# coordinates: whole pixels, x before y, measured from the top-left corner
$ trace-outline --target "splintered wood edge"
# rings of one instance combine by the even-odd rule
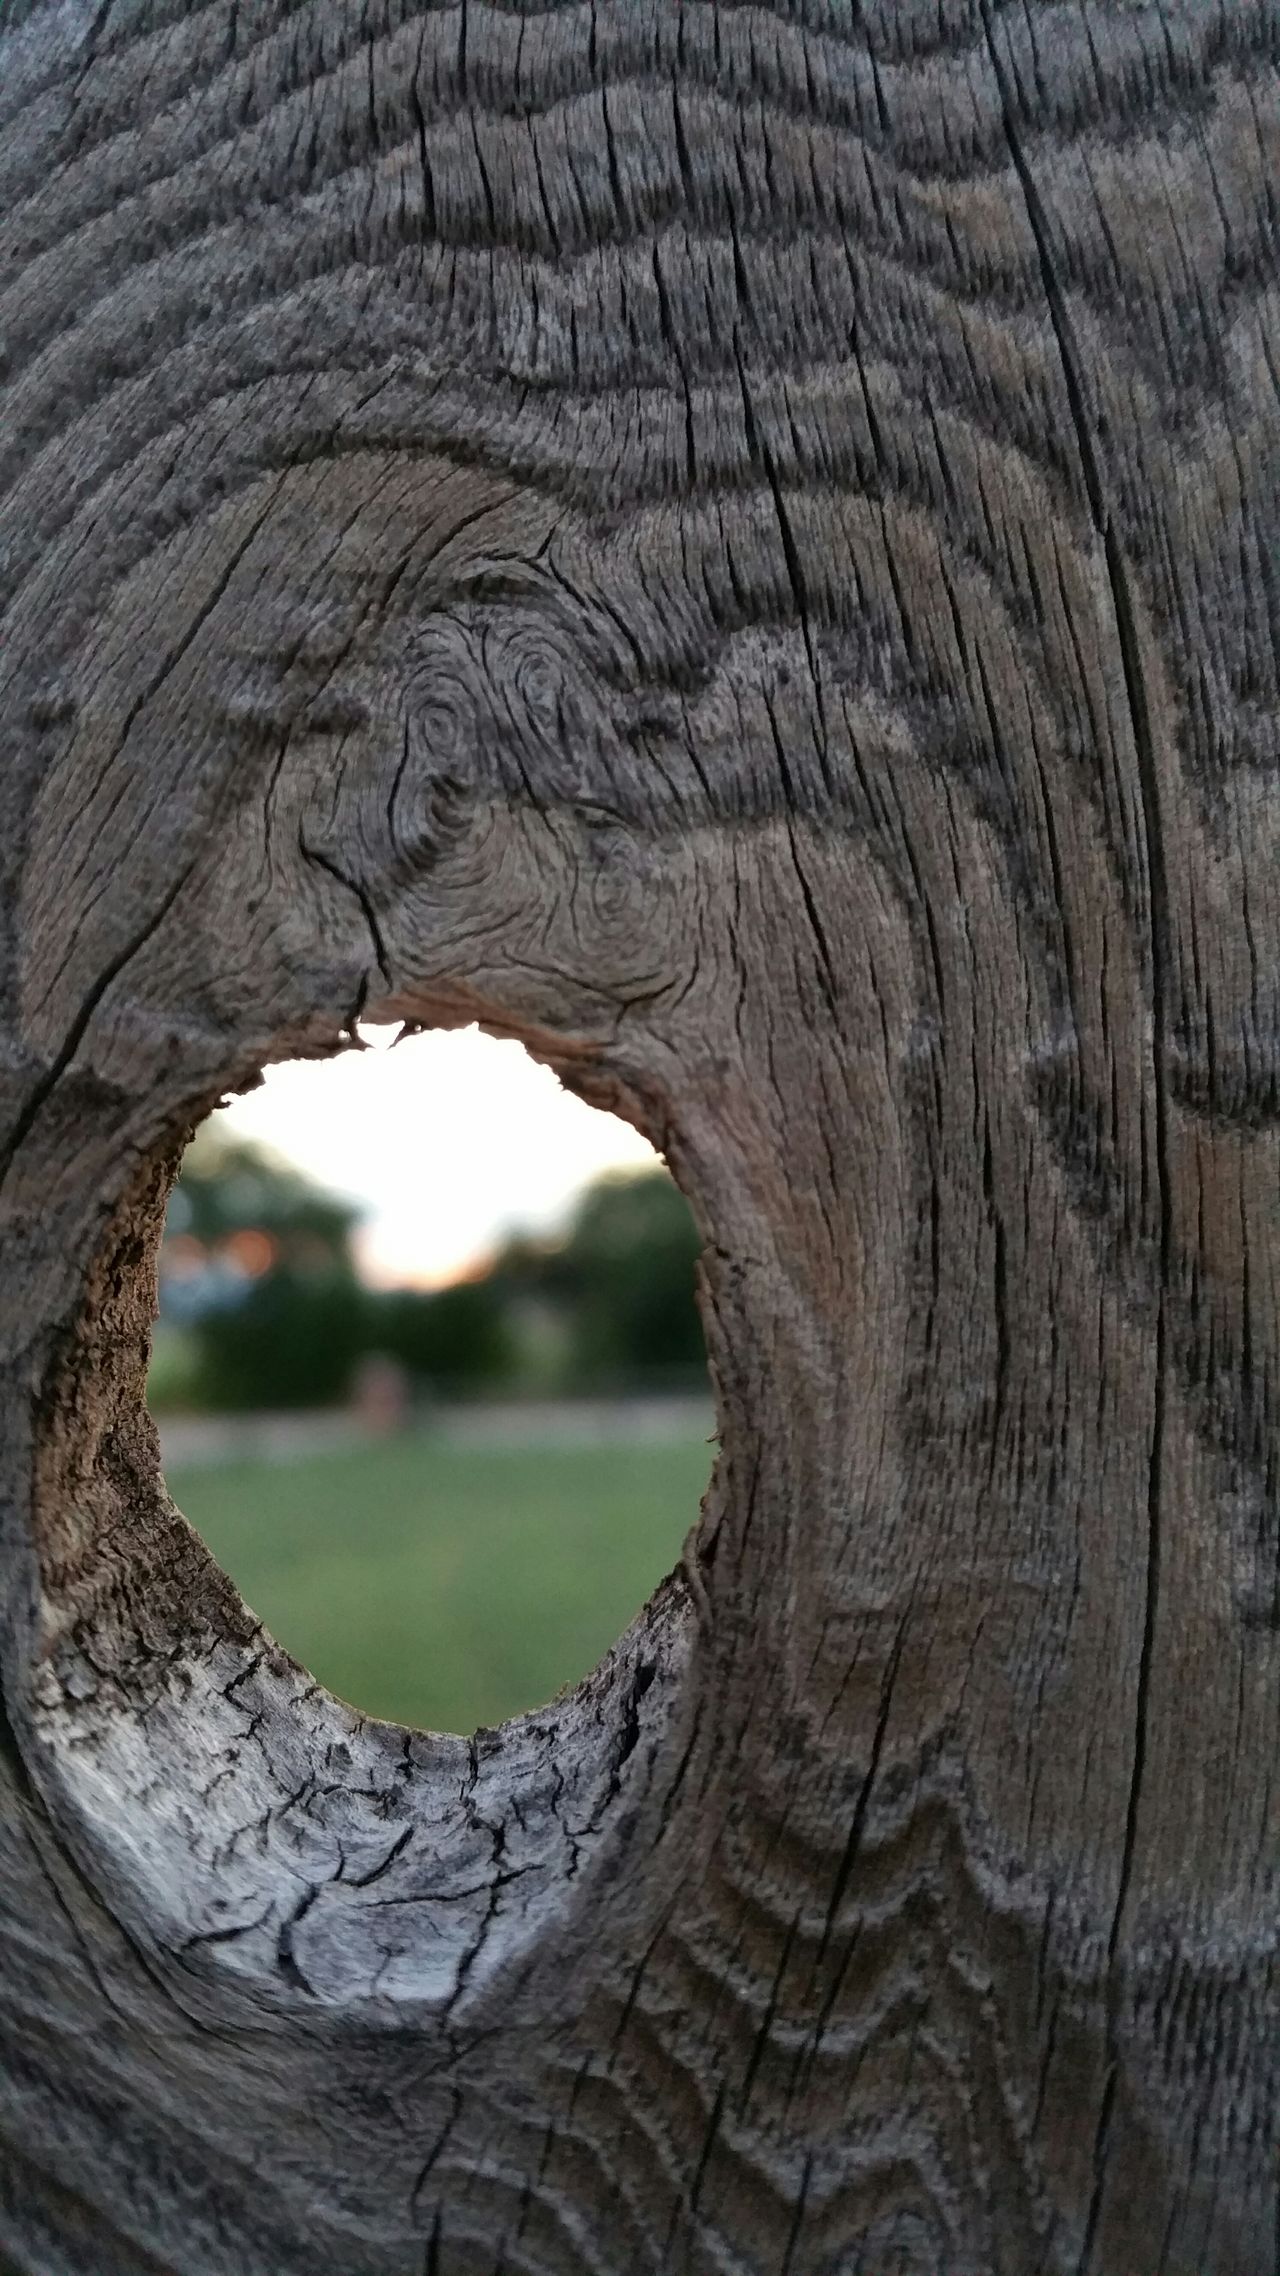
[[[449,2040],[477,2025],[537,1965],[540,1938],[554,1929],[559,1953],[643,1817],[662,1811],[691,1739],[687,1675],[695,1626],[687,1577],[672,1575],[591,1675],[552,1704],[469,1738],[411,1730],[360,1715],[317,1684],[262,1629],[171,1501],[161,1474],[158,1436],[145,1408],[145,1377],[163,1211],[181,1150],[168,1141],[132,1182],[86,1275],[81,1311],[50,1359],[33,1453],[32,1522],[39,1574],[26,1695],[17,1706],[29,1771],[61,1838],[100,1897],[200,2012],[234,2003],[276,2013],[320,2006],[360,2012],[372,2027],[436,2029]]]

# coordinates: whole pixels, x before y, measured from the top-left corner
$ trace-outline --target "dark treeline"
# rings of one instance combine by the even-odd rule
[[[438,1291],[369,1289],[360,1280],[352,1248],[358,1210],[257,1146],[207,1132],[190,1148],[171,1202],[161,1262],[152,1404],[217,1409],[308,1407],[342,1402],[376,1361],[394,1363],[410,1395],[563,1394],[679,1387],[705,1376],[705,1355],[694,1295],[697,1237],[684,1199],[664,1171],[605,1175],[585,1191],[563,1235],[554,1242],[523,1236],[508,1240],[483,1273]]]

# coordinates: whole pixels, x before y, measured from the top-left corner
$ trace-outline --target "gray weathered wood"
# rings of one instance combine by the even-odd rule
[[[411,0],[8,0],[0,19],[0,1183],[6,1296],[0,1328],[0,2254],[33,2276],[1272,2276],[1277,2263],[1277,1886],[1280,610],[1280,15],[1271,0],[1111,7],[959,0],[409,5]],[[260,1632],[168,1502],[142,1403],[156,1229],[181,1138],[223,1092],[372,1012],[510,1032],[659,1142],[699,1211],[723,1450],[687,1562],[577,1695],[472,1743],[368,1725],[318,1689]]]

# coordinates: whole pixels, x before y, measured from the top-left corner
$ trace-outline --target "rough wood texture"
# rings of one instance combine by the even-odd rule
[[[1277,2265],[1277,1730],[1280,1395],[1279,15],[1274,5],[519,0],[7,0],[0,36],[0,736],[3,740],[0,1123],[4,1239],[0,1819],[0,2254],[32,2276],[1270,2276]],[[142,1400],[155,1236],[177,1144],[210,1103],[286,1050],[330,1050],[371,1009],[511,1032],[659,1141],[699,1210],[723,1452],[687,1563],[576,1697],[472,1743],[367,1724],[321,1692],[263,1636],[167,1501]]]

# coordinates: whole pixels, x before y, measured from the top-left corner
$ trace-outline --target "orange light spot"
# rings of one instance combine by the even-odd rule
[[[278,1255],[278,1244],[272,1236],[259,1228],[242,1228],[230,1235],[225,1244],[225,1253],[246,1276],[252,1278],[260,1277],[270,1270]]]

